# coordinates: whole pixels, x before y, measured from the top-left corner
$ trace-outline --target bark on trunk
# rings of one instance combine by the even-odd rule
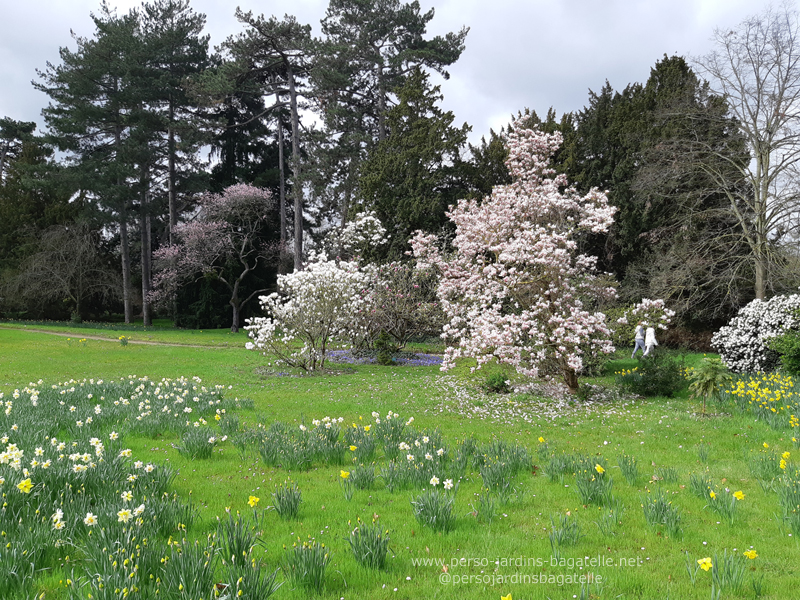
[[[151,249],[150,230],[151,226],[148,205],[148,185],[145,169],[144,167],[141,179],[142,190],[141,193],[141,207],[140,216],[141,238],[141,259],[142,281],[142,306],[143,326],[152,326],[152,318],[151,305],[148,297],[151,290],[151,281],[152,277],[151,264]]]
[[[294,209],[294,268],[296,272],[302,269],[303,247],[303,194],[300,164],[299,135],[299,120],[296,91],[293,71],[290,63],[287,63],[287,76],[289,89],[292,124],[292,150]]]
[[[123,203],[120,212],[120,246],[123,281],[123,298],[125,321],[126,325],[132,323],[133,319],[133,310],[131,284],[131,268],[130,247],[128,234],[127,211]]]
[[[279,164],[279,175],[280,179],[279,190],[280,216],[280,238],[279,273],[283,274],[285,273],[287,234],[285,185],[284,139],[282,118],[279,113],[278,118],[278,142]]]

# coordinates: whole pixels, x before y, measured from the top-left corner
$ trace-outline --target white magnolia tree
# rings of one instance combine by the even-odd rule
[[[278,287],[281,292],[259,297],[262,309],[268,316],[249,319],[246,328],[252,341],[247,343],[247,348],[265,351],[277,355],[279,359],[291,366],[309,370],[324,368],[328,346],[334,337],[351,338],[357,334],[358,320],[353,318],[368,307],[368,291],[375,277],[370,269],[360,266],[357,261],[342,261],[330,259],[323,255],[314,255],[303,270],[278,276]]]
[[[581,197],[562,175],[556,175],[549,162],[562,141],[560,134],[546,134],[515,121],[506,139],[509,155],[506,163],[514,183],[495,187],[491,195],[481,201],[463,200],[447,214],[456,226],[452,255],[445,255],[437,249],[435,237],[418,233],[412,241],[413,253],[421,266],[433,265],[440,273],[438,296],[449,321],[442,336],[451,343],[446,352],[443,369],[451,368],[459,357],[474,357],[479,367],[493,360],[513,365],[519,373],[534,377],[556,371],[572,391],[576,390],[585,355],[613,351],[605,315],[587,308],[595,298],[614,297],[616,290],[595,272],[596,258],[579,252],[579,236],[606,232],[612,224],[615,208],[609,205],[606,196],[596,189]]]

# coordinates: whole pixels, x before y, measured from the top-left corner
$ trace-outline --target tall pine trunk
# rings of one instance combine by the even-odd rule
[[[303,246],[303,194],[300,161],[299,136],[299,118],[293,69],[291,63],[287,62],[287,75],[290,99],[292,126],[292,153],[294,208],[294,268],[296,272],[302,270]]]
[[[278,116],[278,142],[279,164],[279,174],[280,178],[279,189],[280,223],[280,236],[279,273],[284,274],[286,270],[285,264],[286,259],[287,230],[285,184],[284,140],[283,121],[279,111]]]
[[[143,164],[140,182],[141,186],[140,199],[141,256],[142,288],[142,306],[143,326],[152,326],[152,312],[149,297],[151,289],[152,274],[151,263],[151,226],[148,203],[148,191],[147,166]]]
[[[127,201],[123,193],[122,197],[117,199],[120,203],[119,208],[120,246],[121,261],[123,280],[123,288],[122,292],[124,309],[124,317],[126,325],[133,322],[133,307],[132,300],[130,247],[128,235],[128,230]],[[117,160],[119,160],[121,145],[121,133],[119,124],[116,125],[115,132],[115,145]],[[123,188],[123,180],[118,175],[117,182],[117,189],[121,192]]]

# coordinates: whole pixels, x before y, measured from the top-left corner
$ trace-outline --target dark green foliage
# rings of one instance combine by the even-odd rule
[[[392,339],[386,331],[382,330],[375,341],[374,344],[377,354],[376,360],[379,365],[388,366],[393,364],[393,358],[398,350],[397,344],[393,343]]]
[[[399,103],[386,113],[387,137],[381,141],[363,164],[360,181],[360,198],[363,209],[373,209],[387,231],[389,244],[372,251],[381,254],[380,258],[401,259],[410,247],[408,242],[415,231],[438,232],[449,223],[444,211],[463,194],[457,175],[461,149],[464,145],[469,126],[453,127],[454,116],[452,112],[442,112],[437,104],[442,98],[439,88],[430,86],[427,75],[416,69],[398,91]]]
[[[796,375],[800,374],[800,332],[796,331],[789,331],[771,339],[768,344],[770,349],[778,353],[780,357],[781,365],[781,370],[790,375]]]
[[[502,373],[493,373],[486,376],[482,385],[484,390],[490,393],[501,393],[503,394],[510,393],[511,389],[508,382],[506,374]]]
[[[729,115],[726,102],[710,93],[681,56],[665,57],[654,65],[646,84],[631,84],[621,91],[614,91],[607,82],[599,93],[591,93],[589,105],[575,116],[575,130],[565,130],[565,145],[560,157],[560,167],[582,192],[594,187],[608,191],[609,201],[619,209],[610,236],[588,238],[584,242],[599,259],[600,270],[613,272],[622,283],[619,294],[624,301],[638,301],[643,297],[667,299],[683,322],[697,326],[712,319],[725,320],[750,293],[750,270],[740,259],[745,253],[737,235],[736,223],[729,213],[730,202],[720,182],[710,176],[706,167],[713,164],[726,178],[725,186],[741,180],[737,168],[750,159]]]
[[[674,357],[663,352],[656,351],[653,355],[640,359],[636,368],[628,372],[623,372],[617,375],[617,383],[625,390],[644,397],[654,397],[658,396],[671,397],[688,385],[683,375],[684,366],[682,359],[678,360]]]

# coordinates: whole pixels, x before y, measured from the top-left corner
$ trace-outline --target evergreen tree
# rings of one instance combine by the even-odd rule
[[[398,91],[399,103],[388,111],[386,120],[387,136],[370,155],[363,167],[359,183],[361,208],[374,211],[386,229],[390,240],[385,251],[389,259],[401,259],[410,248],[409,241],[414,231],[437,232],[447,223],[445,212],[465,191],[460,176],[460,151],[466,142],[469,126],[453,127],[454,115],[450,112],[443,112],[436,104],[442,99],[438,85],[431,88],[426,74],[419,68],[410,74],[405,83]]]

